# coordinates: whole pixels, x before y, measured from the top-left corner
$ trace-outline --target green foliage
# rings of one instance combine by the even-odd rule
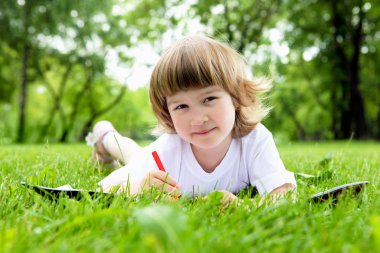
[[[9,104],[15,91],[15,86],[14,84],[18,81],[17,76],[14,75],[14,71],[17,69],[17,65],[14,64],[14,61],[15,55],[9,48],[5,43],[0,42],[0,67],[1,65],[0,72],[0,105],[3,101],[4,102]]]
[[[155,1],[151,3],[127,3],[120,1],[30,1],[1,1],[0,32],[10,35],[0,43],[0,65],[7,65],[0,71],[1,91],[0,101],[8,103],[4,106],[13,110],[3,111],[7,114],[0,119],[10,138],[22,141],[39,142],[48,140],[61,142],[81,140],[93,124],[106,113],[112,110],[123,98],[126,88],[121,86],[119,82],[106,75],[106,59],[111,49],[119,55],[127,68],[132,60],[124,55],[130,45],[143,38],[136,36],[143,24],[147,31],[152,28],[148,23],[141,24],[140,20],[145,19],[150,23],[150,15],[144,10],[151,7],[157,11],[160,4]],[[147,125],[151,126],[151,115],[145,102],[134,98],[139,92],[130,91],[125,99],[142,103],[136,106],[132,101],[131,106],[140,107],[140,111],[127,112],[123,118],[136,121],[126,128],[139,138],[146,137],[145,130]],[[6,121],[7,118],[21,117],[22,114],[27,121]],[[126,9],[129,4],[136,5],[136,9],[142,9],[136,13]],[[16,128],[29,129],[25,134],[19,132],[15,133]],[[124,11],[114,15],[115,6]],[[118,125],[119,119],[110,120]],[[26,81],[25,88],[18,85]],[[25,101],[25,106],[21,106],[20,101]],[[143,37],[148,40],[146,32]],[[136,130],[129,130],[132,126]],[[15,69],[19,69],[15,75]]]
[[[336,142],[332,143],[291,143],[278,147],[287,168],[291,171],[323,176],[326,171],[335,171],[335,175],[322,177],[316,181],[311,181],[306,178],[298,178],[297,200],[293,203],[289,198],[275,204],[268,203],[256,208],[252,205],[260,201],[260,196],[254,196],[252,201],[246,193],[238,194],[242,202],[240,206],[232,205],[226,208],[220,204],[220,194],[211,194],[206,200],[184,199],[174,203],[168,196],[153,192],[134,198],[116,196],[109,204],[105,198],[92,199],[83,197],[79,202],[62,196],[59,200],[51,201],[20,185],[20,181],[55,187],[66,184],[83,189],[95,189],[97,183],[107,173],[98,171],[96,165],[90,160],[91,150],[83,145],[2,145],[0,149],[0,173],[2,180],[0,187],[0,252],[9,252],[90,252],[119,251],[138,252],[257,252],[376,252],[380,250],[379,224],[380,216],[380,202],[378,197],[380,156],[380,148],[378,143],[364,142]],[[342,184],[366,179],[370,182],[363,194],[355,198],[342,198],[335,207],[330,203],[316,204],[309,201],[309,195]]]
[[[357,137],[358,122],[367,127],[367,137],[378,138],[380,134],[380,89],[378,74],[380,42],[378,29],[380,5],[374,0],[337,1],[309,0],[304,1],[222,0],[202,1],[156,0],[128,1],[122,0],[102,1],[92,0],[75,1],[19,0],[0,0],[0,31],[3,35],[0,46],[0,128],[5,129],[8,143],[19,139],[20,113],[25,110],[25,140],[30,142],[82,140],[84,134],[96,120],[107,118],[127,134],[140,139],[149,138],[148,129],[153,127],[155,122],[146,99],[140,97],[145,91],[130,91],[122,89],[121,84],[107,73],[107,63],[110,53],[117,55],[128,73],[135,60],[125,52],[138,48],[142,42],[151,44],[158,54],[164,49],[163,41],[176,34],[194,33],[190,23],[199,21],[204,27],[204,31],[221,40],[229,43],[246,57],[252,68],[254,76],[266,75],[274,79],[274,88],[268,100],[273,109],[265,123],[281,140],[296,139],[308,140],[342,138]],[[349,101],[353,94],[359,94],[363,99],[363,103]],[[276,42],[290,52],[280,54],[278,47],[272,47]],[[348,84],[350,80],[356,82],[358,91],[354,93]],[[355,45],[360,45],[358,60],[354,57]],[[361,32],[360,43],[355,43],[356,30]],[[270,34],[277,31],[278,41],[274,42]],[[363,112],[354,114],[356,107],[360,112],[359,104],[363,104]],[[352,74],[357,72],[350,70],[358,70],[357,82]],[[26,102],[24,109],[21,105],[22,97]],[[22,89],[23,80],[27,82],[26,88]],[[338,17],[339,25],[334,22],[334,17]]]
[[[105,114],[103,118],[112,122],[118,131],[124,135],[136,140],[146,140],[152,138],[151,134],[151,130],[155,128],[157,124],[156,119],[151,109],[149,100],[148,95],[148,88],[141,88],[135,91],[127,91],[122,101],[113,110],[106,114]]]
[[[199,1],[192,6],[195,11],[196,15],[200,17],[200,21],[208,27],[209,27],[215,37],[231,44],[240,52],[246,55],[247,57],[255,51],[260,44],[264,44],[266,42],[263,34],[265,30],[273,27],[278,16],[276,15],[282,4],[281,1],[264,1],[260,0],[234,1],[215,0],[213,1]]]
[[[368,124],[367,133],[360,133],[369,136],[375,136],[379,133],[377,123],[379,119],[380,88],[376,72],[371,66],[377,65],[379,57],[379,39],[377,33],[380,20],[378,19],[379,7],[377,1],[288,1],[283,12],[286,16],[289,26],[285,33],[285,40],[291,49],[289,60],[280,70],[281,75],[286,76],[286,84],[300,80],[308,88],[314,104],[308,103],[310,107],[324,112],[322,118],[329,117],[320,122],[319,127],[328,130],[322,133],[310,128],[311,134],[309,138],[314,135],[320,138],[338,138],[345,134],[359,134],[357,129]],[[297,117],[306,129],[310,129],[307,123],[310,119],[319,120],[318,115],[309,115],[305,118],[301,116]],[[295,91],[301,96],[307,95],[299,84]],[[359,101],[356,97],[362,97],[364,102]],[[365,107],[361,113],[362,102]],[[364,115],[361,120],[357,114]],[[313,51],[312,56],[307,54]],[[355,117],[354,122],[350,117]]]

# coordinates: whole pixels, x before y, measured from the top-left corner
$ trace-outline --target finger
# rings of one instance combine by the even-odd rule
[[[222,190],[223,191],[218,191],[223,193],[222,203],[229,204],[235,201],[238,198],[235,195],[228,191]]]
[[[168,194],[174,197],[178,197],[176,198],[180,197],[181,193],[179,188],[175,187],[172,191],[168,192]]]
[[[179,186],[175,179],[172,177],[166,172],[161,171],[157,170],[155,170],[151,172],[151,177],[156,178],[174,187],[179,187]]]
[[[141,189],[148,189],[153,186],[155,187],[159,187],[159,186],[164,184],[164,182],[159,179],[158,179],[154,177],[149,173],[149,175],[142,181],[140,185]]]
[[[157,189],[162,190],[170,194],[178,193],[178,195],[180,191],[178,187],[174,187],[171,185],[165,182],[160,180],[160,179],[155,178],[151,178],[151,180],[150,185],[157,188]]]

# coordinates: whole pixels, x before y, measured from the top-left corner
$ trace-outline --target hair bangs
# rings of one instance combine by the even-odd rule
[[[165,84],[158,87],[164,89],[161,91],[164,96],[169,96],[181,90],[188,90],[194,88],[201,88],[213,85],[215,86],[214,73],[218,72],[214,69],[215,64],[212,64],[212,59],[206,54],[202,54],[203,50],[199,50],[199,44],[198,47],[188,44],[184,44],[177,48],[172,53],[170,58],[166,59],[167,61],[161,71],[166,74],[161,75],[161,83]]]

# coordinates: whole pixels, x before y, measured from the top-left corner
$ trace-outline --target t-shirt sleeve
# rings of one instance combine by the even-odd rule
[[[251,175],[253,175],[250,179],[252,185],[256,186],[260,195],[268,194],[278,187],[284,184],[289,183],[296,185],[294,174],[286,169],[281,159],[272,136],[271,133],[262,140],[260,142],[253,151],[250,156],[251,160]]]

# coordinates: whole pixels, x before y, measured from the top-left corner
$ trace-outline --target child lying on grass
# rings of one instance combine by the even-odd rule
[[[204,36],[188,36],[174,43],[164,54],[156,65],[151,77],[149,94],[153,111],[164,133],[154,142],[144,149],[129,138],[120,135],[108,121],[98,122],[94,127],[93,134],[95,141],[94,158],[103,163],[122,162],[125,166],[113,172],[99,183],[106,193],[114,186],[119,186],[119,193],[135,195],[152,186],[162,189],[170,194],[194,196],[205,195],[213,191],[223,191],[227,198],[234,198],[234,194],[251,185],[256,187],[260,195],[273,194],[283,194],[295,188],[296,184],[293,173],[286,170],[277,150],[271,133],[260,122],[269,110],[262,105],[258,95],[270,89],[271,83],[263,78],[254,81],[247,78],[245,61],[237,52],[225,44]],[[153,150],[157,152],[166,171],[159,170],[152,154]]]

